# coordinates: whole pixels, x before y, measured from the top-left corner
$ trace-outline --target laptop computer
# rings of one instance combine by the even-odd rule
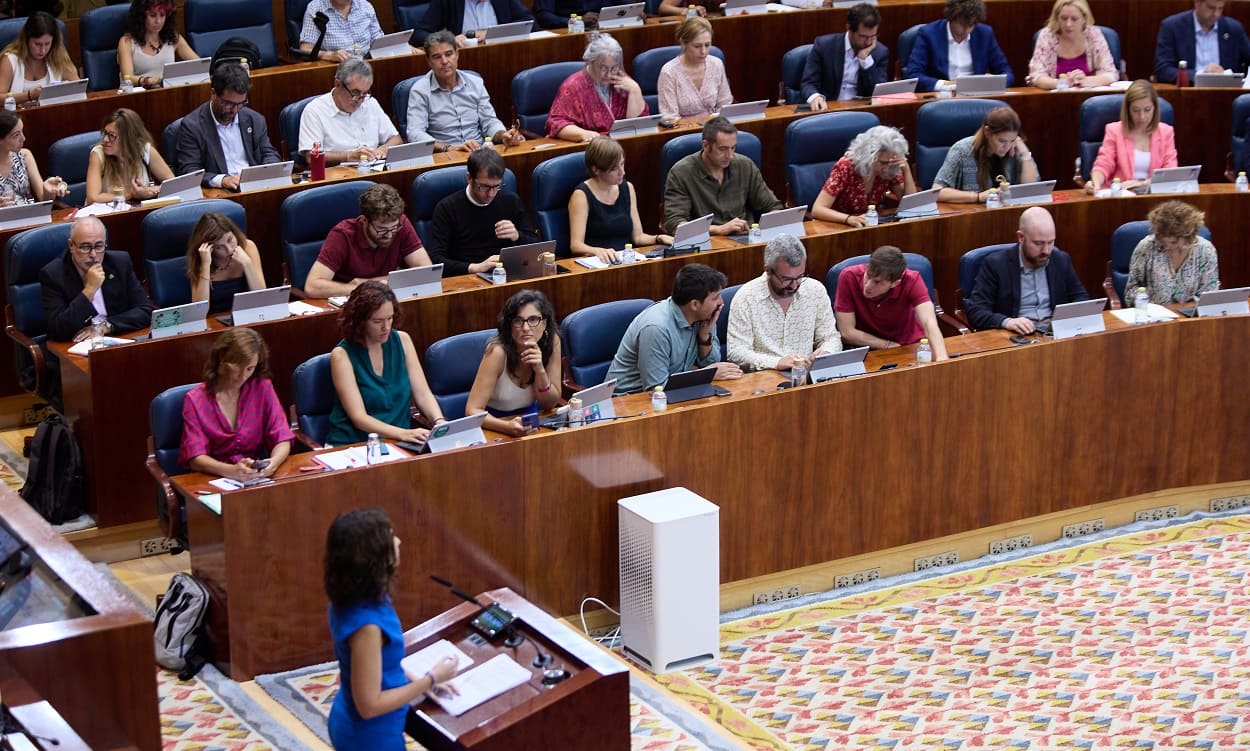
[[[1100,298],[1058,305],[1054,309],[1051,321],[1051,330],[1053,337],[1057,340],[1090,333],[1103,332],[1105,328],[1102,312],[1106,305],[1107,298]]]
[[[208,328],[206,317],[208,311],[209,301],[205,300],[156,310],[152,313],[150,338],[156,339],[204,331]]]
[[[956,89],[956,95],[962,97],[978,97],[1003,94],[1006,90],[1007,78],[1006,74],[983,74],[979,75],[960,76],[955,79]]]
[[[798,238],[806,236],[806,229],[803,223],[808,208],[807,204],[768,212],[761,215],[758,222],[762,241],[767,242],[782,234],[788,234]]]
[[[1010,206],[1027,204],[1048,203],[1053,202],[1053,191],[1057,180],[1049,180],[1030,183],[1011,185],[1004,205]]]
[[[47,85],[42,88],[39,98],[40,106],[87,100],[88,79],[80,79]]]
[[[759,0],[725,0],[723,7],[723,12],[725,16],[741,15],[746,14],[758,14],[767,12],[767,3]]]
[[[394,293],[397,299],[403,300],[424,295],[440,294],[442,290],[441,278],[442,280],[443,263],[432,265],[394,270],[389,273],[387,283]]]
[[[172,200],[178,200],[184,202],[199,200],[204,198],[203,190],[201,184],[205,170],[201,169],[182,175],[177,175],[161,183],[157,197],[141,201],[141,205],[146,205],[162,203]]]
[[[1202,165],[1188,165],[1171,168],[1159,168],[1151,175],[1149,191],[1151,194],[1162,193],[1199,193],[1198,181]]]
[[[415,54],[415,49],[408,43],[414,29],[408,29],[402,31],[391,33],[375,38],[371,44],[368,55],[373,59],[378,59]]]
[[[1231,70],[1220,73],[1199,72],[1194,75],[1194,88],[1242,88],[1244,79]]]
[[[245,167],[241,170],[239,178],[239,191],[244,192],[261,189],[290,186],[294,161],[282,162],[256,165]]]
[[[1238,287],[1204,292],[1199,295],[1197,303],[1197,313],[1198,317],[1250,314],[1250,287]]]
[[[33,203],[22,203],[0,208],[0,231],[19,227],[51,223],[52,200]]]
[[[427,166],[434,164],[434,155],[435,141],[405,143],[393,146],[388,149],[385,161],[379,164],[375,164],[375,169],[393,170],[419,166]]]
[[[645,10],[645,3],[631,3],[620,5],[613,5],[601,8],[599,16],[598,26],[600,30],[629,26],[640,25],[644,24]]]
[[[482,425],[488,413],[482,412],[436,425],[430,432],[426,445],[429,452],[434,453],[466,447],[486,444],[486,438],[482,429]]]
[[[812,383],[817,383],[866,373],[865,361],[869,348],[865,346],[819,356],[813,359],[809,367],[809,377]]]
[[[162,87],[171,87],[210,82],[210,68],[211,58],[205,57],[193,60],[180,61],[164,64],[162,71]]]
[[[575,392],[572,397],[581,399],[586,416],[586,424],[601,420],[611,420],[617,418],[612,399],[617,380],[612,379],[600,384]],[[554,430],[568,425],[567,411],[547,418],[541,421],[540,426]]]
[[[917,88],[918,82],[918,78],[910,78],[900,80],[882,82],[875,85],[872,94],[872,98],[892,96],[902,94],[913,94]]]
[[[217,320],[226,325],[245,325],[258,322],[285,318],[291,315],[289,306],[290,294],[290,284],[260,290],[235,293],[232,304],[232,314],[228,316],[218,316]]]
[[[668,404],[673,404],[706,397],[728,395],[732,392],[712,385],[716,372],[716,365],[711,365],[706,367],[670,375],[664,388]]]
[[[711,249],[710,228],[714,214],[708,214],[701,217],[679,224],[673,234],[673,244],[648,252],[645,256],[649,258],[665,257]]]
[[[476,39],[478,43],[484,44],[488,42],[495,43],[511,40],[521,40],[527,38],[533,27],[534,21],[518,21],[489,27],[477,30]]]
[[[655,132],[660,126],[662,115],[657,114],[631,118],[623,118],[614,121],[608,133],[609,138],[617,138],[634,136],[642,134]]]
[[[508,281],[526,280],[541,277],[543,272],[541,262],[537,259],[541,253],[548,252],[555,253],[556,247],[555,241],[545,241],[541,242],[502,248],[499,253],[499,260],[503,263]],[[493,281],[490,272],[478,272],[478,276],[488,281]]]
[[[887,223],[904,220],[937,216],[939,213],[937,207],[937,199],[941,189],[930,189],[906,195],[900,201],[896,210],[884,212],[879,212],[879,223]]]
[[[718,114],[733,123],[762,118],[765,116],[765,111],[768,105],[768,100],[757,100],[730,104],[723,106]]]

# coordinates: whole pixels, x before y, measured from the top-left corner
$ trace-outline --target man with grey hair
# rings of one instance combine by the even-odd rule
[[[96,216],[78,218],[72,224],[65,253],[48,264],[40,271],[41,299],[47,324],[48,339],[55,341],[81,341],[90,336],[92,323],[102,323],[106,334],[129,332],[149,326],[153,307],[135,273],[129,255],[124,251],[107,251],[107,233],[104,225]]]
[[[341,62],[336,70],[335,81],[332,90],[308,103],[301,116],[297,150],[306,158],[316,142],[320,144],[321,151],[325,152],[327,165],[364,158],[370,160],[384,158],[390,146],[402,143],[402,139],[395,127],[371,93],[373,74],[371,66],[363,60],[353,58]]]
[[[785,370],[796,364],[808,364],[813,356],[840,351],[842,347],[828,294],[822,283],[806,276],[806,251],[801,242],[791,235],[783,234],[768,242],[764,252],[765,271],[761,276],[743,284],[733,298],[730,306],[727,336],[727,359],[748,371],[771,369]]]
[[[492,26],[521,21],[533,21],[533,16],[525,5],[519,0],[432,0],[411,36],[409,44],[413,46],[422,45],[427,36],[441,29],[446,29],[452,32],[460,46],[465,46],[468,38],[475,37],[477,32]]]
[[[506,146],[518,145],[526,139],[516,128],[506,129],[496,115],[481,76],[475,72],[458,70],[458,46],[454,34],[444,29],[429,35],[425,40],[424,49],[430,72],[416,80],[411,88],[407,108],[407,138],[409,142],[435,141],[435,150],[444,152],[453,149],[473,152],[488,142]]]

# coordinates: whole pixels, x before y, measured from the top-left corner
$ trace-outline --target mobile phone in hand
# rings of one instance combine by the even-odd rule
[[[254,461],[252,465],[252,469],[259,471],[264,469],[268,467],[270,463],[270,459],[268,458],[258,460]]]

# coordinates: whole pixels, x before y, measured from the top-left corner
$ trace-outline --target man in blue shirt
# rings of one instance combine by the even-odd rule
[[[740,378],[743,373],[737,364],[721,361],[721,351],[715,336],[717,321],[723,310],[722,291],[727,280],[722,273],[705,265],[694,263],[683,267],[675,278],[670,297],[651,306],[636,317],[625,333],[606,376],[606,380],[617,379],[615,394],[621,395],[646,391],[665,384],[672,374],[715,364],[717,368],[716,380]]]

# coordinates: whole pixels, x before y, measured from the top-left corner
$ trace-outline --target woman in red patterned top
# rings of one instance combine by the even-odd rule
[[[869,205],[881,206],[886,196],[895,201],[917,190],[907,159],[908,153],[907,141],[897,129],[886,126],[875,126],[860,134],[853,140],[846,154],[834,166],[823,188],[818,195],[810,213],[814,219],[846,224],[853,227],[864,227],[866,222],[864,215]]]
[[[221,334],[214,343],[203,371],[204,381],[186,394],[183,407],[184,424],[179,461],[193,471],[227,477],[241,482],[272,475],[289,455],[293,435],[269,377],[267,347],[258,333],[251,328],[235,327]],[[269,460],[265,466],[257,466],[265,457]]]

